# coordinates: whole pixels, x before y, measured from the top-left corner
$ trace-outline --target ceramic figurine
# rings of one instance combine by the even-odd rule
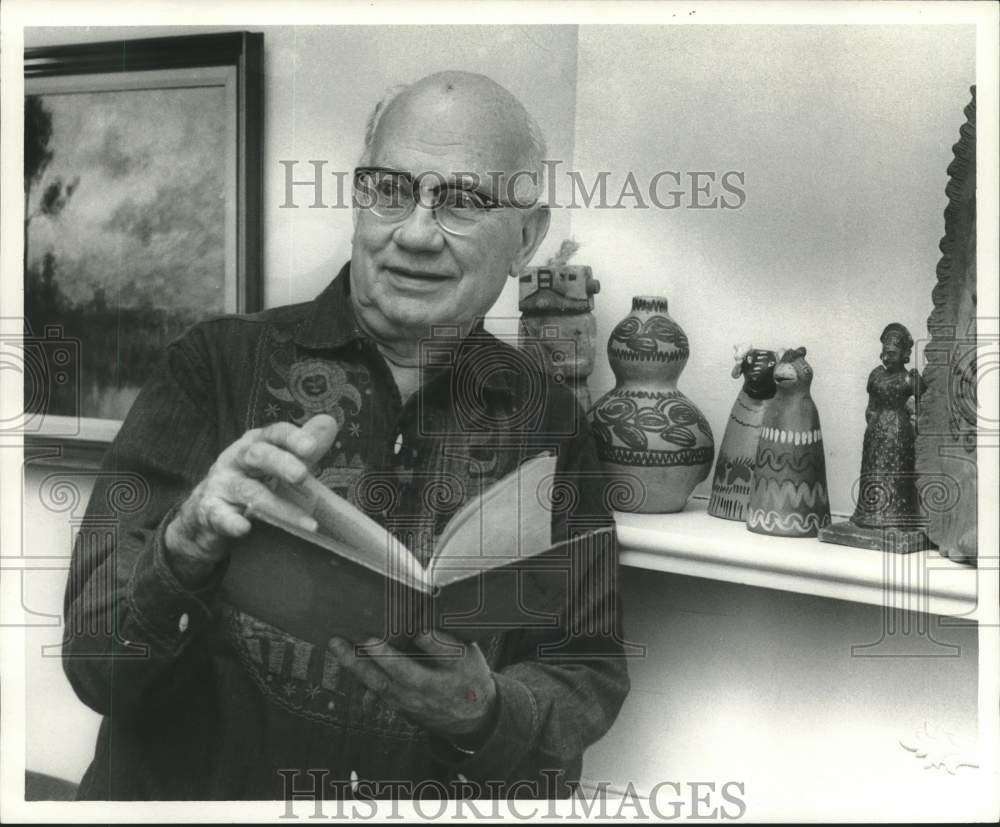
[[[871,372],[867,384],[869,399],[865,414],[867,426],[864,438],[859,501],[851,521],[858,525],[871,527],[912,525],[917,513],[916,491],[914,473],[915,434],[912,421],[913,412],[907,408],[907,401],[920,395],[920,374],[914,369],[906,370],[914,342],[908,330],[900,323],[892,323],[885,328],[880,338],[882,345],[881,364]],[[873,485],[879,489],[872,498],[865,495],[866,485]],[[866,507],[878,499],[874,508]]]
[[[932,295],[933,306],[926,325],[930,339],[924,347],[923,392],[917,412],[916,465],[919,488],[928,519],[927,533],[942,555],[974,566],[977,561],[979,411],[977,401],[977,358],[983,341],[977,338],[976,99],[974,86],[971,101],[964,111],[967,119],[961,128],[959,141],[953,146],[954,157],[948,168],[949,181],[945,190],[949,201],[944,211],[945,227]],[[987,549],[987,554],[994,555],[996,549]]]
[[[819,416],[810,394],[813,372],[806,360],[806,348],[802,347],[781,353],[773,373],[776,389],[774,397],[767,402],[762,422],[750,498],[747,509],[747,528],[755,533],[791,537],[812,537],[830,521],[830,515],[824,451]]]
[[[616,386],[596,403],[589,413],[601,460],[610,475],[629,487],[632,495],[620,509],[641,512],[668,513],[682,510],[695,486],[709,475],[714,452],[714,441],[708,422],[695,405],[676,386],[689,357],[689,343],[686,334],[668,314],[668,299],[655,296],[634,296],[631,311],[614,329],[608,341],[608,358],[616,379]]]
[[[920,395],[920,375],[915,369],[905,370],[914,343],[909,331],[900,323],[892,323],[885,328],[880,338],[882,345],[881,364],[872,371],[867,382],[868,402],[865,414],[867,424],[863,444],[863,452],[856,508],[849,523],[836,523],[820,531],[820,540],[848,545],[905,552],[928,547],[921,529],[914,470],[915,434],[908,402]]]
[[[594,295],[600,291],[600,282],[593,278],[591,268],[585,265],[569,265],[568,260],[579,247],[574,241],[564,241],[557,255],[544,266],[527,268],[519,277],[520,345],[523,349],[530,342],[539,346],[546,371],[557,380],[573,390],[584,410],[589,409],[591,401],[587,380],[593,370],[595,357],[596,322],[593,315]]]
[[[773,375],[776,359],[775,351],[756,348],[749,344],[734,347],[735,366],[732,371],[733,378],[743,377],[743,386],[732,408],[716,462],[708,513],[719,518],[744,521],[747,502],[749,498],[765,402],[774,396],[775,386]]]

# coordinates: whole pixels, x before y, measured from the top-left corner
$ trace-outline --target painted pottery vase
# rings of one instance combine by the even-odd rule
[[[695,486],[709,475],[714,453],[714,441],[710,426],[695,404],[678,389],[677,382],[689,359],[689,342],[683,330],[668,314],[668,299],[655,296],[634,296],[631,311],[614,329],[609,339],[607,352],[617,385],[594,405],[588,414],[597,443],[599,456],[610,477],[629,489],[616,506],[619,510],[666,514],[682,510]]]
[[[762,420],[766,402],[775,395],[774,369],[776,364],[776,355],[774,351],[739,345],[734,350],[735,365],[732,371],[733,378],[743,378],[743,386],[732,408],[716,462],[708,513],[719,518],[741,521],[746,520],[746,508],[749,501]]]
[[[809,392],[814,372],[805,359],[806,348],[783,351],[773,372],[776,389],[774,397],[767,402],[762,420],[750,498],[747,508],[747,528],[755,533],[792,537],[812,537],[831,521],[824,451],[819,415]]]

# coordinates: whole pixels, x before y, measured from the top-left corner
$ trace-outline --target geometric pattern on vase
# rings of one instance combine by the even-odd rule
[[[617,384],[590,409],[588,416],[596,439],[599,457],[609,474],[642,487],[641,495],[629,498],[636,511],[666,513],[682,510],[694,487],[708,476],[714,455],[714,439],[708,422],[694,403],[677,388],[677,381],[688,360],[690,343],[683,330],[667,313],[667,300],[661,297],[639,296],[633,298],[632,310],[613,330],[608,343],[608,356]]]

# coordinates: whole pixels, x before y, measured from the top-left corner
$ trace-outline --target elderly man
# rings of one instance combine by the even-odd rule
[[[576,491],[552,522],[554,541],[611,523],[590,433],[573,397],[515,351],[484,331],[481,318],[538,247],[548,229],[548,209],[537,202],[543,141],[528,113],[511,94],[484,76],[446,71],[394,92],[371,115],[362,165],[355,173],[356,204],[352,259],[314,302],[200,323],[168,347],[163,363],[147,382],[107,457],[74,553],[67,593],[64,668],[81,700],[104,715],[94,759],[79,788],[82,799],[274,799],[308,791],[326,797],[356,794],[407,797],[429,790],[478,796],[563,795],[579,775],[583,751],[609,729],[627,692],[613,546],[580,542],[560,628],[525,628],[463,647],[461,657],[445,656],[444,632],[416,639],[417,655],[403,655],[384,642],[331,640],[325,649],[301,641],[226,602],[220,589],[229,559],[252,526],[244,514],[249,503],[277,508],[310,529],[316,523],[278,493],[313,474],[391,529],[422,538],[423,556],[456,507],[542,449],[557,451],[557,471]],[[432,494],[444,479],[461,481],[450,503]]]

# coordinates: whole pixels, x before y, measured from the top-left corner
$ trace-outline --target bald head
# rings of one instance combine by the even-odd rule
[[[517,171],[531,172],[534,178],[520,177],[516,193],[519,200],[535,201],[541,191],[545,142],[540,130],[521,102],[506,89],[484,75],[460,71],[445,71],[430,75],[407,86],[393,87],[375,108],[367,124],[363,164],[393,166],[392,158],[386,156],[387,148],[401,142],[408,147],[417,147],[432,161],[435,156],[465,163],[463,169],[442,169],[437,165],[428,168],[446,175],[458,172],[503,173],[508,176]]]
[[[550,209],[538,200],[544,145],[539,131],[520,102],[502,87],[483,75],[452,71],[433,74],[409,86],[393,90],[376,108],[369,123],[362,166],[380,168],[377,188],[359,191],[367,196],[365,203],[355,201],[351,267],[351,303],[363,329],[404,364],[420,363],[420,345],[437,324],[467,331],[494,305],[509,277],[518,277],[543,240],[549,227]],[[380,197],[384,202],[381,210],[374,207]]]

